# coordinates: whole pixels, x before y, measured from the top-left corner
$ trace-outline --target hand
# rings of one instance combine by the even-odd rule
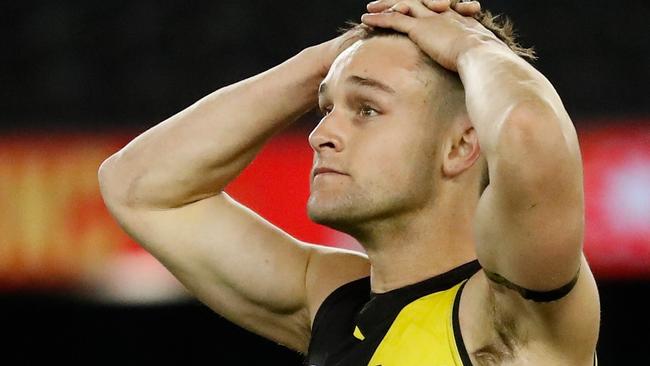
[[[455,11],[464,16],[472,16],[476,15],[480,12],[481,8],[480,2],[476,1],[462,2],[456,0],[452,6],[450,0],[423,0],[422,4],[429,8],[429,9],[438,13],[441,13],[450,9],[451,8]],[[378,0],[372,2],[367,5],[367,10],[372,13],[377,13],[389,10],[396,5],[401,9],[405,9],[406,2],[398,0]],[[397,9],[391,9],[398,11]]]
[[[312,47],[317,53],[318,66],[322,77],[324,78],[327,74],[332,64],[339,54],[356,42],[359,38],[356,32],[350,30],[333,39]]]
[[[457,63],[459,56],[469,49],[487,41],[492,41],[496,44],[504,45],[494,34],[481,25],[478,21],[471,17],[462,15],[451,9],[448,0],[437,1],[433,0],[382,0],[378,3],[370,5],[371,13],[364,14],[361,19],[363,23],[369,26],[392,29],[404,33],[437,63],[452,71],[457,71]],[[476,1],[469,3],[459,3],[455,6],[466,4],[464,11],[480,11],[480,4],[475,5]],[[381,12],[373,12],[381,8],[385,9]]]

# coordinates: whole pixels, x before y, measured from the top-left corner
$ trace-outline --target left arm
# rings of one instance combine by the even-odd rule
[[[362,21],[371,26],[390,28],[405,33],[426,53],[440,65],[459,74],[465,89],[467,109],[489,168],[490,184],[480,200],[476,218],[477,244],[477,254],[484,268],[526,288],[543,291],[564,285],[575,277],[581,258],[583,227],[583,202],[581,162],[576,132],[555,90],[545,77],[515,54],[493,34],[472,18],[464,17],[453,11],[435,12],[428,8],[419,0],[381,0],[379,5],[368,6],[373,13],[362,16]]]
[[[584,222],[584,205],[581,158],[575,129],[555,90],[545,77],[519,57],[474,19],[448,11],[439,14],[428,9],[418,0],[380,0],[387,8],[392,7],[393,12],[365,14],[361,19],[367,25],[393,29],[404,33],[437,63],[459,74],[465,89],[467,110],[488,165],[490,184],[480,198],[475,218],[475,231],[477,256],[490,280],[481,282],[487,290],[486,297],[491,303],[486,306],[526,323],[526,334],[533,333],[564,353],[583,359],[592,357],[598,335],[599,311],[598,294],[595,282],[582,253]],[[528,301],[527,295],[544,299],[549,293],[562,288],[571,290],[553,301],[547,302]]]
[[[539,291],[554,290],[568,283],[576,276],[581,260],[584,219],[581,158],[576,132],[555,90],[544,76],[504,46],[488,42],[469,49],[459,56],[457,67],[466,92],[467,109],[488,164],[490,183],[480,200],[476,216],[477,255],[485,268],[524,288]]]
[[[564,354],[571,355],[573,364],[589,364],[597,342],[600,311],[596,284],[582,252],[584,225],[584,202],[582,166],[576,131],[557,94],[547,79],[531,66],[503,46],[487,44],[469,49],[458,58],[457,68],[465,89],[467,109],[488,165],[490,183],[479,200],[475,218],[475,231],[477,256],[489,280],[485,282],[491,301],[504,314],[509,314],[520,321],[531,333],[539,335]]]

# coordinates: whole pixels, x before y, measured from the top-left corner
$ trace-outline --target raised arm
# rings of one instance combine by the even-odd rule
[[[584,202],[582,165],[576,131],[556,91],[544,76],[502,44],[493,39],[477,36],[466,50],[459,54],[457,68],[465,89],[467,109],[488,165],[490,182],[479,202],[475,218],[476,251],[486,276],[491,299],[506,317],[511,316],[518,326],[546,343],[573,364],[591,364],[598,336],[600,310],[596,283],[582,252],[584,225]]]
[[[442,66],[459,74],[465,90],[466,107],[488,167],[490,183],[480,199],[475,217],[475,232],[477,256],[489,280],[484,282],[490,309],[497,309],[527,334],[563,350],[563,354],[578,354],[582,361],[592,358],[598,332],[599,305],[595,282],[582,253],[584,218],[581,157],[575,129],[557,93],[545,77],[522,59],[476,20],[451,11],[440,14],[431,11],[419,0],[408,1],[381,0],[394,6],[394,12],[366,14],[362,19],[368,25],[390,28],[406,33],[421,49]]]
[[[544,76],[504,46],[486,42],[464,52],[459,59],[458,70],[465,88],[468,113],[478,135],[482,151],[487,160],[490,182],[479,203],[476,221],[478,255],[485,268],[524,288],[543,292],[557,289],[570,283],[575,277],[580,267],[584,221],[583,210],[582,168],[578,141],[574,127],[553,87]]]
[[[318,86],[330,63],[347,44],[347,35],[329,42],[308,49],[273,69],[210,94],[183,111],[145,132],[103,163],[99,172],[101,192],[108,208],[124,229],[168,268],[197,297],[224,317],[254,332],[299,351],[306,352],[314,310],[331,287],[364,275],[368,271],[365,256],[300,243],[229,197],[222,191],[250,162],[269,137],[315,106]],[[341,266],[335,270],[327,270],[330,265]],[[321,272],[328,272],[328,278],[320,278]]]
[[[451,11],[441,14],[430,11],[418,0],[400,2],[383,0],[386,4],[396,2],[393,12],[367,14],[361,19],[369,25],[392,28],[405,33],[433,59],[445,68],[458,72],[464,87],[467,110],[489,168],[490,184],[480,200],[476,221],[478,257],[485,268],[527,288],[537,290],[556,289],[573,279],[580,265],[583,224],[583,201],[581,163],[578,143],[575,130],[555,90],[545,77],[513,52],[493,34],[472,18],[463,16]]]

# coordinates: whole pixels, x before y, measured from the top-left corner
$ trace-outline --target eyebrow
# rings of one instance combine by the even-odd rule
[[[389,86],[375,79],[362,77],[353,75],[347,78],[345,82],[360,86],[370,88],[390,94],[396,94],[395,90]],[[319,87],[318,94],[321,95],[326,93],[328,86],[326,83],[322,83]]]
[[[365,78],[357,76],[350,76],[346,81],[353,84],[374,89],[385,92],[390,94],[394,94],[395,90],[389,86],[375,79],[369,78]]]

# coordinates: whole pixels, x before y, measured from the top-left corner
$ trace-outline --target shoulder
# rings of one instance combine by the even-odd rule
[[[349,250],[328,247],[317,245],[310,245],[310,258],[307,267],[306,274],[307,304],[309,309],[311,325],[313,324],[317,311],[328,296],[333,293],[336,289],[346,284],[370,275],[370,262],[365,254]]]

